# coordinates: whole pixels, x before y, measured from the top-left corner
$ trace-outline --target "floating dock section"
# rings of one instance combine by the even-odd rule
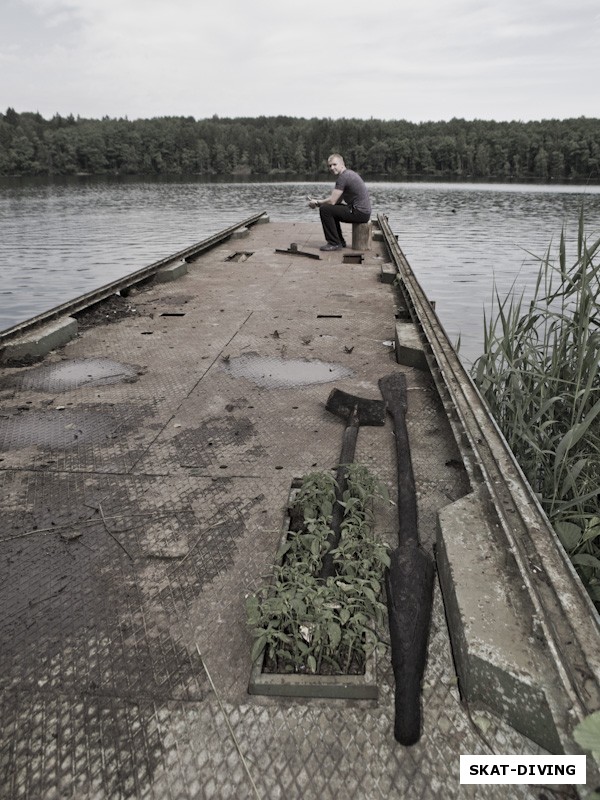
[[[425,298],[384,215],[378,218],[368,250],[322,253],[320,225],[270,221],[260,213],[212,240],[176,254],[98,293],[0,335],[0,481],[1,485],[0,794],[3,798],[332,798],[505,798],[506,786],[459,786],[459,755],[577,753],[571,730],[599,705],[599,619],[532,493]],[[407,376],[409,433],[418,499],[420,541],[436,558],[438,572],[423,689],[423,732],[418,744],[406,749],[394,741],[394,675],[387,655],[375,665],[377,699],[318,699],[249,695],[251,638],[244,603],[271,572],[294,480],[310,471],[336,468],[343,427],[324,407],[332,387],[378,399],[378,379],[398,369]],[[373,471],[395,496],[395,448],[389,423],[360,431],[355,458]],[[397,539],[395,508],[381,500],[375,507],[376,530],[393,546]],[[541,787],[511,786],[511,797],[538,798]],[[64,329],[69,334],[45,340],[43,326]],[[588,785],[596,785],[596,764],[588,757]]]

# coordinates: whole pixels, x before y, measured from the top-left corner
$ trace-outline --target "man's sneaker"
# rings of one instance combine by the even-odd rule
[[[321,252],[322,251],[335,251],[343,249],[344,246],[341,244],[338,244],[328,243],[320,247]]]

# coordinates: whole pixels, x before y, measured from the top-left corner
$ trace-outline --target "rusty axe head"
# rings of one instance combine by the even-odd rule
[[[352,422],[361,426],[380,426],[385,424],[385,417],[386,405],[384,401],[379,399],[375,400],[356,396],[334,388],[330,394],[326,403],[326,409],[348,423]]]

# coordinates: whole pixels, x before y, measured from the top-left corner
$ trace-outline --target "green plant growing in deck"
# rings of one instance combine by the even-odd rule
[[[473,377],[576,568],[594,601],[600,603],[600,287],[599,240],[589,244],[585,238],[583,208],[579,220],[576,258],[570,266],[567,261],[565,233],[561,234],[557,261],[550,249],[540,259],[540,268],[532,299],[526,304],[523,296],[500,299],[496,291],[492,318],[485,321],[484,353],[473,365]]]
[[[323,555],[328,548],[327,540],[335,498],[336,479],[329,473],[321,472],[306,475],[289,511],[293,528],[277,554],[282,563],[275,569],[273,579],[247,599],[247,617],[255,639],[252,650],[253,661],[265,650],[265,668],[273,672],[319,674],[349,674],[364,671],[365,658],[381,643],[377,631],[383,624],[385,608],[381,598],[384,567],[389,566],[389,547],[374,537],[372,504],[375,497],[386,497],[385,490],[364,466],[355,463],[348,468],[347,488],[342,499],[344,514],[339,547],[333,552],[337,573],[324,581],[319,578]]]

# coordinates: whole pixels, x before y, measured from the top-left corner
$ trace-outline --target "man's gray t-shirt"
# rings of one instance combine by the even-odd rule
[[[335,189],[343,191],[339,202],[344,202],[353,209],[371,215],[371,204],[368,192],[365,183],[357,173],[350,169],[346,169],[336,177]]]

